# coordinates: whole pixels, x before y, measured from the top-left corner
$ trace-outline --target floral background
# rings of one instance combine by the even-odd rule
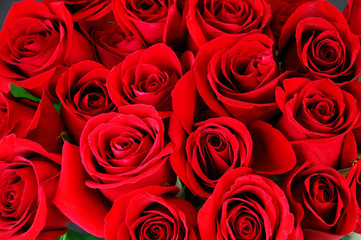
[[[2,23],[7,14],[12,3],[18,1],[11,1],[1,0],[0,5],[0,22]],[[340,0],[336,0],[332,1],[329,1],[341,10],[343,9],[347,2],[348,1]],[[360,236],[354,235],[353,237],[349,236],[345,237],[345,239],[361,239]],[[71,226],[72,229],[76,229],[76,226],[72,225],[74,226]]]

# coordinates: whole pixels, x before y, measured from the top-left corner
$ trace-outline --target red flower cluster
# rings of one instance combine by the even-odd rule
[[[23,0],[13,5],[0,33],[0,239],[54,239],[64,234],[72,221],[90,234],[110,240],[145,239],[179,240],[264,239],[270,240],[337,239],[354,231],[361,234],[361,163],[357,161],[357,150],[361,145],[361,57],[360,3],[350,0],[343,13],[325,0],[108,0]]]

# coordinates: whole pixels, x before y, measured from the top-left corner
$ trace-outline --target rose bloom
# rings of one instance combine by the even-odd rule
[[[93,59],[93,55],[89,42],[78,32],[73,29],[73,24],[69,13],[63,3],[51,3],[47,5],[37,1],[28,0],[13,4],[7,16],[0,34],[0,89],[6,92],[10,92],[10,86],[12,83],[19,86],[30,89],[40,96],[44,87],[52,94],[54,94],[54,87],[60,70],[58,67],[72,64],[85,59]]]
[[[113,101],[118,107],[130,104],[146,104],[154,106],[162,118],[169,117],[172,109],[172,104],[171,93],[176,83],[182,75],[182,66],[177,56],[173,50],[164,44],[160,43],[143,50],[140,50],[128,56],[118,65],[111,70],[108,77],[107,86],[110,96]]]
[[[172,145],[164,146],[164,127],[162,121],[153,107],[146,105],[132,105],[120,108],[118,113],[104,113],[97,116],[88,121],[82,135],[79,147],[68,142],[64,143],[61,176],[57,195],[54,201],[56,205],[68,218],[86,231],[98,237],[104,237],[104,220],[114,200],[123,195],[138,189],[157,186],[163,186],[175,183],[175,176],[170,166],[169,156],[172,152]]]
[[[59,155],[49,153],[37,143],[24,139],[15,138],[15,135],[9,135],[1,140],[0,159],[0,191],[1,197],[0,206],[0,239],[53,239],[59,237],[65,233],[67,229],[68,221],[58,209],[53,205],[52,201],[56,193],[59,179],[61,158]]]
[[[301,226],[306,240],[309,239],[315,240],[322,239],[338,239],[354,230],[356,226],[357,212],[357,204],[356,199],[351,192],[347,184],[345,177],[331,167],[313,164],[310,162],[306,162],[301,166],[297,167],[290,173],[286,176],[281,185],[287,196],[292,211],[295,217],[295,226]]]
[[[196,236],[197,212],[196,208],[191,204],[185,200],[171,196],[170,193],[175,190],[173,187],[162,188],[158,187],[150,187],[134,191],[118,198],[114,203],[105,220],[105,239],[110,240],[147,239],[183,240],[194,240],[198,239]]]
[[[287,140],[280,132],[263,122],[256,122],[252,127],[253,138],[243,123],[235,119],[227,117],[221,117],[217,118],[212,118],[194,124],[194,129],[185,140],[186,135],[182,135],[182,131],[179,125],[175,124],[172,118],[170,136],[172,140],[176,145],[176,149],[174,153],[171,157],[171,163],[173,168],[177,175],[193,194],[204,199],[210,197],[217,183],[222,176],[233,169],[244,167],[251,167],[260,174],[271,175],[284,173],[292,169],[296,163],[296,159],[291,146]]]
[[[72,15],[72,18],[74,22],[80,21],[82,20],[91,21],[99,19],[103,17],[110,12],[112,11],[111,4],[110,5],[111,0],[43,0],[43,2],[48,3],[46,4],[53,2],[64,2],[65,5]]]
[[[243,0],[239,1],[229,0],[224,1],[218,0],[214,1],[208,0],[190,0],[189,4],[189,8],[187,12],[187,25],[191,41],[189,48],[197,50],[207,42],[217,37],[224,35],[240,35],[254,31],[257,32],[261,32],[266,28],[271,16],[271,9],[268,3],[264,0]]]
[[[233,37],[225,36],[217,38],[203,46],[196,56],[194,67],[194,72],[198,91],[200,95],[209,108],[219,116],[231,116],[247,124],[257,120],[271,121],[278,114],[274,96],[274,92],[277,85],[286,75],[278,76],[278,68],[276,63],[273,59],[273,40],[264,34],[253,33],[242,37]]]
[[[173,106],[173,113],[170,119],[169,136],[175,146],[171,159],[172,166],[177,175],[193,194],[204,199],[209,198],[219,179],[227,172],[240,167],[250,167],[255,170],[258,174],[267,175],[271,175],[282,174],[292,169],[296,163],[296,158],[291,145],[281,132],[280,132],[267,123],[260,121],[256,121],[248,128],[239,120],[229,117],[215,117],[209,109],[202,107],[202,103],[199,98],[194,80],[194,74],[192,71],[185,74],[179,81],[172,92]]]
[[[101,113],[115,111],[116,107],[109,97],[106,85],[107,76],[109,71],[104,66],[99,63],[91,61],[83,61],[73,65],[67,70],[63,74],[59,79],[56,89],[57,96],[62,104],[60,112],[62,117],[69,132],[76,142],[79,142],[81,133],[87,121],[91,118]]]
[[[185,44],[186,29],[185,20],[183,13],[183,6],[185,2],[181,0],[162,0],[158,1],[150,0],[112,0],[114,14],[119,25],[129,29],[133,34],[141,37],[148,46],[153,44],[162,42],[175,49],[183,49]]]
[[[252,239],[256,240],[267,239],[275,239],[279,240],[284,239],[302,239],[302,233],[299,228],[296,230],[293,223],[294,219],[293,215],[289,212],[289,206],[285,195],[278,185],[269,179],[255,174],[251,174],[251,169],[239,168],[228,172],[220,179],[212,195],[205,203],[199,211],[198,218],[199,231],[202,240],[239,239]]]
[[[89,120],[86,125],[82,133],[80,141],[80,155],[85,169],[92,179],[87,184],[88,187],[98,189],[109,199],[113,201],[119,196],[131,190],[147,186],[171,184],[175,181],[175,176],[169,164],[169,156],[172,152],[172,147],[169,145],[165,146],[164,135],[164,126],[162,121],[153,107],[146,105],[129,105],[119,108],[119,113],[107,113],[101,114]]]
[[[331,4],[326,1],[315,1],[313,2],[308,2],[298,7],[296,11],[291,15],[283,26],[279,41],[279,60],[282,64],[283,68],[287,70],[296,70],[300,73],[316,75],[322,78],[329,78],[338,83],[348,82],[360,76],[361,72],[360,42],[357,36],[351,32],[346,20],[340,11]]]
[[[360,117],[360,112],[356,104],[356,99],[349,93],[339,88],[340,87],[329,79],[311,81],[310,79],[302,78],[292,78],[282,81],[282,87],[276,88],[276,101],[283,114],[278,121],[276,126],[290,141],[295,151],[299,163],[307,161],[313,161],[319,164],[331,166],[337,169],[349,167],[356,157],[357,149],[355,139],[351,130],[354,128]]]
[[[100,20],[94,21],[83,21],[78,23],[82,30],[83,34],[87,37],[89,41],[92,45],[95,57],[98,62],[103,64],[106,68],[110,69],[116,65],[123,61],[126,56],[140,49],[144,49],[145,45],[140,37],[132,34],[129,30],[124,30],[119,27],[115,21],[113,15],[108,16]]]
[[[181,133],[175,132],[180,130],[175,130],[175,124],[171,124],[172,132],[171,139],[179,146],[177,152],[173,154],[171,160],[172,166],[177,175],[188,188],[197,196],[207,199],[211,194],[221,176],[232,169],[242,167],[248,167],[251,163],[252,148],[253,146],[251,136],[248,130],[243,123],[235,119],[227,117],[222,117],[218,118],[212,118],[195,124],[194,129],[189,135],[187,139],[182,139]]]

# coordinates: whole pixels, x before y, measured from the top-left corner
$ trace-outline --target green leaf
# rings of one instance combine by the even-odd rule
[[[54,106],[60,116],[60,114],[61,102],[57,103],[55,103]]]
[[[103,238],[98,238],[92,235],[88,234],[84,234],[78,233],[74,231],[68,229],[67,233],[60,237],[55,240],[99,240]]]
[[[35,102],[40,102],[40,98],[38,98],[32,95],[28,92],[22,87],[18,87],[13,84],[11,84],[10,88],[11,92],[14,97],[25,98],[29,99]]]
[[[179,192],[176,196],[176,197],[184,199],[186,199],[185,192],[185,188],[180,179],[179,178],[178,176],[176,182],[175,186],[179,187],[180,191]]]

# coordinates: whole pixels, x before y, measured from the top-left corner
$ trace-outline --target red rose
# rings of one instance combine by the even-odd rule
[[[0,206],[0,239],[53,239],[59,237],[65,233],[68,221],[56,207],[51,203],[57,190],[60,171],[61,156],[49,153],[37,143],[24,139],[18,139],[13,135],[1,139],[0,160],[0,191],[1,197]]]
[[[110,2],[112,1],[110,0],[43,0],[43,2],[48,3],[46,4],[53,2],[64,2],[65,5],[72,15],[72,18],[74,22],[80,21],[82,20],[91,21],[99,19],[103,17],[107,14],[112,10]]]
[[[248,167],[251,163],[252,148],[253,146],[251,137],[247,128],[239,121],[235,119],[227,117],[222,117],[218,118],[211,118],[205,121],[194,124],[194,129],[189,135],[186,140],[182,138],[182,133],[176,132],[174,124],[171,125],[171,137],[178,147],[176,152],[172,155],[171,160],[172,166],[180,179],[195,195],[206,199],[210,196],[220,177],[228,171],[235,168],[244,167]]]
[[[194,67],[194,72],[197,85],[197,89],[200,95],[209,108],[219,116],[231,116],[247,124],[257,120],[264,120],[269,121],[278,113],[274,97],[274,91],[278,83],[284,76],[278,77],[278,70],[276,62],[273,59],[273,40],[263,34],[251,34],[239,38],[226,36],[220,37],[208,43],[202,47],[196,56]]]
[[[182,0],[162,0],[158,1],[150,0],[112,0],[114,14],[119,25],[129,29],[133,34],[141,37],[147,45],[163,42],[175,49],[180,49],[184,47],[186,28],[183,12],[183,6],[186,2]]]
[[[82,29],[84,34],[92,44],[94,53],[97,60],[99,62],[109,69],[123,61],[126,56],[136,51],[137,50],[145,48],[143,41],[137,35],[133,35],[129,30],[126,31],[122,29],[116,24],[113,16],[104,18],[102,20],[92,21],[78,22],[79,25]]]
[[[53,82],[57,80],[56,74],[58,74],[56,67],[64,65],[70,65],[84,59],[92,59],[93,55],[91,51],[91,47],[87,40],[78,32],[73,29],[73,24],[69,13],[62,3],[50,3],[48,6],[38,1],[26,0],[13,5],[8,14],[0,34],[0,88],[6,92],[10,91],[10,84],[13,83],[28,89],[34,89],[47,87],[51,94],[53,93]],[[42,90],[36,92],[41,94]]]
[[[187,25],[191,39],[194,41],[195,46],[190,46],[191,49],[198,49],[207,42],[217,37],[224,35],[239,35],[253,31],[262,32],[269,22],[271,15],[271,8],[265,0],[246,0],[236,1],[230,0],[224,1],[216,0],[218,1],[204,0],[190,0],[189,7],[187,14]]]
[[[172,148],[169,144],[165,148],[164,137],[164,127],[161,119],[153,107],[146,105],[130,105],[119,108],[119,113],[109,113],[101,114],[89,120],[86,125],[81,136],[80,143],[80,155],[85,169],[92,179],[86,185],[92,188],[98,189],[108,198],[113,201],[119,196],[131,190],[147,186],[156,185],[163,185],[174,182],[175,176],[171,169],[169,162],[169,156],[172,152]]]
[[[10,97],[0,93],[0,138],[13,133],[19,138],[26,138],[41,144],[48,152],[60,152],[62,147],[62,139],[58,137],[64,130],[64,126],[62,121],[47,95],[43,94],[41,101],[36,108],[25,104],[24,98],[23,101],[17,102],[17,99]]]
[[[57,95],[62,104],[61,107],[61,114],[68,130],[76,142],[78,142],[82,131],[87,121],[91,118],[101,113],[115,111],[116,108],[114,104],[110,99],[105,85],[106,85],[107,76],[109,71],[102,65],[96,62],[90,61],[83,61],[73,65],[66,71],[64,73],[58,81],[57,87],[56,89]]]
[[[230,117],[214,117],[211,111],[202,108],[202,102],[198,100],[198,96],[194,80],[193,72],[189,72],[180,79],[172,93],[173,105],[173,114],[170,120],[169,135],[175,146],[174,152],[171,156],[171,163],[173,168],[177,175],[193,194],[202,198],[208,198],[211,194],[219,179],[227,172],[240,167],[250,167],[260,174],[269,175],[282,174],[292,169],[296,163],[296,158],[291,146],[286,138],[269,124],[259,121],[255,122],[248,128],[240,121]]]
[[[240,168],[228,172],[220,179],[212,195],[205,203],[199,211],[198,218],[199,231],[202,239],[206,240],[227,239],[253,239],[257,240],[264,239],[275,239],[279,240],[284,239],[302,239],[302,234],[299,229],[295,230],[293,222],[295,217],[290,213],[288,203],[284,193],[277,185],[269,179],[255,174],[250,174],[250,169]]]
[[[310,162],[307,162],[301,166],[295,168],[283,181],[281,186],[289,200],[290,207],[295,217],[295,225],[302,227],[305,239],[310,239],[314,240],[323,239],[338,239],[354,230],[356,226],[357,206],[356,200],[352,194],[348,186],[345,178],[333,168],[326,166],[318,165],[314,165]]]
[[[134,191],[129,194],[119,197],[114,203],[105,220],[105,238],[109,240],[148,239],[173,239],[196,240],[195,229],[197,222],[197,211],[194,206],[185,200],[178,198],[165,195],[168,193],[175,190],[174,188],[166,188],[154,187],[152,188],[146,188]]]
[[[361,75],[361,65],[360,43],[358,37],[351,32],[344,17],[338,9],[326,1],[316,1],[306,3],[298,7],[296,11],[290,16],[283,27],[279,42],[280,60],[283,64],[284,69],[289,70],[289,69],[296,70],[300,73],[311,74],[325,78],[329,78],[338,83],[351,81]]]
[[[172,91],[176,83],[182,75],[182,66],[174,51],[164,44],[159,43],[144,50],[140,50],[126,57],[124,61],[110,71],[108,78],[107,85],[110,97],[118,107],[129,104],[146,104],[154,106],[161,116],[162,118],[169,117],[172,109],[171,91]]]
[[[248,130],[243,123],[235,119],[227,117],[222,117],[218,118],[212,118],[194,124],[192,132],[186,137],[179,124],[177,124],[173,118],[170,127],[170,136],[172,140],[176,145],[176,149],[174,153],[171,157],[171,163],[174,170],[182,181],[190,190],[195,195],[205,199],[210,197],[217,183],[222,176],[233,169],[244,167],[251,167],[259,173],[268,175],[285,173],[294,167],[296,160],[291,146],[281,133],[274,129],[268,124],[262,122],[258,122],[252,125],[252,137]]]
[[[276,89],[276,100],[279,107],[283,113],[277,124],[277,128],[289,139],[296,153],[299,162],[310,161],[315,161],[316,163],[331,166],[337,169],[350,166],[356,157],[357,151],[355,139],[352,130],[359,119],[360,113],[356,104],[356,100],[352,95],[345,91],[340,89],[335,83],[328,79],[312,81],[305,78],[292,78],[282,81],[283,86]]]

